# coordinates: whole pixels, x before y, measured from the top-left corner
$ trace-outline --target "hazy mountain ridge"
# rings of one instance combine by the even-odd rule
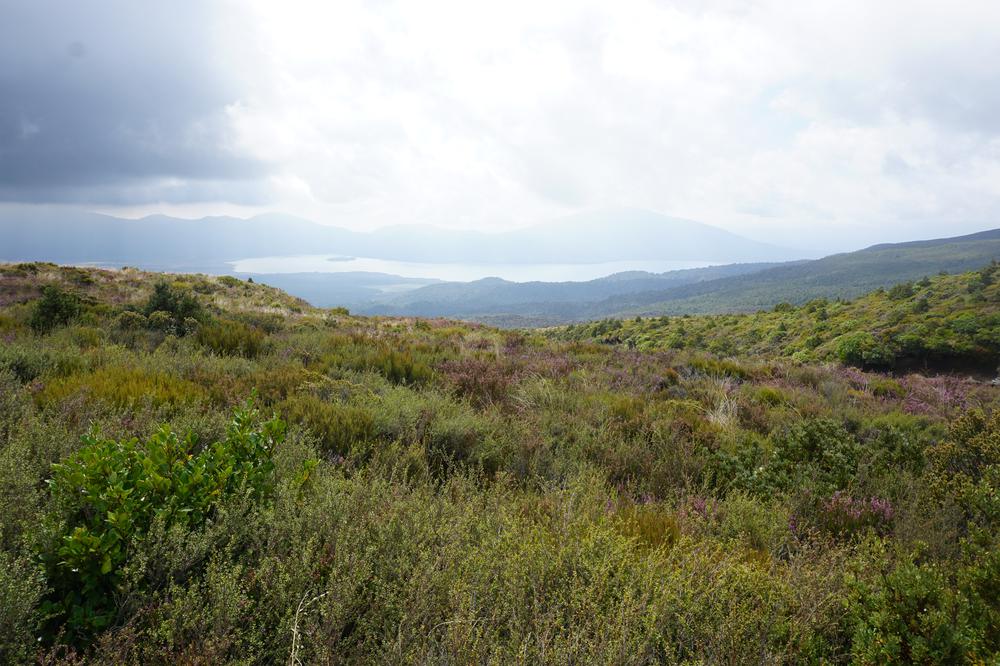
[[[410,225],[401,225],[362,232],[320,224],[289,215],[266,214],[244,219],[223,216],[189,220],[157,215],[132,221],[94,213],[22,208],[0,212],[0,259],[14,261],[100,262],[141,263],[163,267],[215,266],[250,257],[315,254],[336,254],[400,261],[442,263],[599,263],[616,261],[679,260],[721,263],[786,260],[795,256],[792,251],[742,237],[706,224],[628,208],[603,210],[564,218],[550,223],[493,233]]]
[[[516,314],[531,317],[569,316],[590,304],[609,301],[617,297],[714,280],[723,277],[743,275],[776,266],[771,263],[737,264],[671,271],[659,274],[636,271],[616,274],[595,280],[579,282],[534,282],[520,283],[491,278],[466,283],[452,282],[435,284],[396,295],[383,295],[370,305],[361,306],[361,311],[374,314],[396,314],[444,316],[479,314],[484,315]],[[503,314],[497,311],[505,307]]]
[[[689,272],[679,271],[629,280],[604,298],[596,298],[603,288],[610,292],[615,288],[605,279],[560,288],[579,295],[572,302],[550,298],[556,285],[451,283],[424,287],[393,298],[382,298],[380,303],[363,310],[375,313],[459,317],[499,324],[522,325],[526,319],[538,324],[588,320],[611,316],[743,312],[769,308],[780,302],[802,303],[815,298],[851,298],[881,287],[942,272],[960,272],[977,269],[1000,256],[1000,229],[959,237],[876,245],[856,252],[837,254],[815,260],[768,265],[721,266]],[[713,276],[708,279],[683,279],[683,275]],[[661,284],[675,278],[675,285]]]

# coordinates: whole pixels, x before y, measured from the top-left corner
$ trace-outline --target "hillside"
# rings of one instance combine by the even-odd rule
[[[962,272],[977,269],[1000,257],[1000,229],[969,236],[874,246],[860,251],[829,256],[818,260],[768,264],[729,265],[652,275],[646,274],[622,281],[597,280],[583,283],[511,283],[499,281],[436,284],[399,294],[379,297],[373,304],[358,306],[361,311],[380,314],[442,316],[517,325],[526,320],[549,325],[618,316],[744,312],[766,309],[783,302],[800,304],[816,298],[850,298],[905,280],[915,280],[942,272]]]
[[[770,311],[751,314],[614,319],[556,329],[550,334],[560,339],[601,341],[644,350],[665,349],[705,349],[723,355],[786,357],[802,362],[835,361],[882,370],[919,370],[970,371],[990,378],[997,376],[1000,363],[1000,266],[995,262],[980,271],[901,283],[887,290],[881,289],[852,301],[816,299],[798,307],[785,303]]]
[[[761,314],[610,322],[547,331],[509,331],[438,319],[360,317],[310,306],[271,287],[227,277],[173,275],[24,264],[0,268],[0,662],[71,664],[226,663],[990,663],[1000,651],[1000,503],[1000,389],[987,382],[926,370],[889,376],[872,370],[884,348],[918,335],[926,350],[991,361],[996,350],[998,270],[936,279],[843,303],[818,303]],[[862,369],[837,360],[848,327],[880,344],[860,344]]]
[[[715,282],[682,287],[661,293],[650,292],[625,300],[605,304],[616,309],[618,314],[656,313],[663,314],[743,312],[772,307],[781,302],[800,304],[816,298],[851,298],[881,287],[888,287],[900,281],[915,280],[942,272],[956,273],[977,269],[1000,257],[1000,228],[967,236],[875,246],[855,252],[839,254],[808,262],[776,267],[742,279],[723,279]]]

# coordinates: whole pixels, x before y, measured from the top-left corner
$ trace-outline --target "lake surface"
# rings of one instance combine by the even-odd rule
[[[471,281],[489,277],[497,277],[516,282],[541,281],[586,281],[625,271],[639,270],[655,273],[713,265],[714,262],[684,261],[627,261],[581,264],[474,264],[406,262],[358,257],[345,257],[333,255],[299,255],[250,258],[230,263],[234,272],[270,274],[281,273],[316,273],[377,272],[411,278],[429,278],[450,281]]]

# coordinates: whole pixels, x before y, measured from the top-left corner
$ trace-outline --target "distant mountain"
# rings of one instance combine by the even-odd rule
[[[387,314],[417,316],[451,316],[489,320],[493,317],[518,316],[537,322],[571,319],[591,305],[626,297],[631,294],[642,294],[734,276],[746,275],[776,266],[773,262],[753,264],[737,264],[671,271],[659,274],[637,271],[625,272],[589,281],[573,282],[534,282],[518,283],[495,278],[488,278],[471,282],[444,282],[396,294],[381,294],[369,304],[360,305],[359,311],[370,314]]]
[[[310,254],[334,254],[423,263],[537,263],[570,264],[624,261],[696,261],[716,263],[787,260],[794,255],[791,251],[738,236],[712,226],[635,209],[610,209],[568,217],[551,223],[497,233],[444,229],[406,224],[363,233],[319,224],[291,216],[270,213],[245,220],[231,217],[208,217],[194,221],[158,216],[126,220],[98,214],[46,208],[20,207],[0,210],[0,260],[17,261],[40,260],[67,263],[127,263],[162,269],[219,268],[234,260],[253,257]]]
[[[398,295],[383,295],[361,310],[374,313],[456,317],[509,326],[543,325],[616,316],[745,312],[768,308],[782,302],[802,303],[814,298],[851,298],[881,287],[943,272],[957,273],[977,269],[1000,257],[1000,229],[960,237],[877,245],[860,251],[832,255],[818,260],[769,264],[729,265],[660,274],[632,273],[579,283],[512,283],[494,279],[467,283],[444,283],[427,286]]]

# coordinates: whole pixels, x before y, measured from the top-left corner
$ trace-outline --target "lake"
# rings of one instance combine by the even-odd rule
[[[708,266],[716,262],[694,261],[625,261],[582,264],[528,264],[512,263],[490,264],[427,263],[397,261],[359,257],[345,257],[333,255],[299,255],[295,256],[274,256],[243,259],[230,263],[234,272],[267,274],[288,273],[323,273],[368,272],[382,273],[411,278],[426,278],[465,282],[490,277],[496,277],[515,282],[544,281],[586,281],[625,271],[645,271],[655,273]]]

